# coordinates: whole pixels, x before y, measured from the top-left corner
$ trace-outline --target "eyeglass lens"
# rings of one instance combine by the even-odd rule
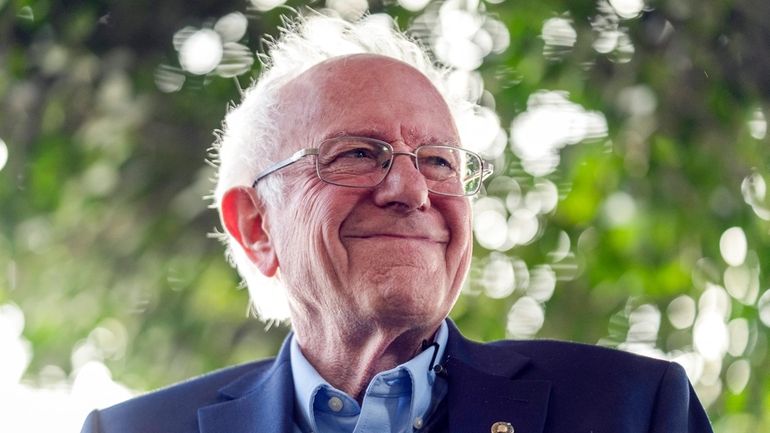
[[[352,137],[341,137],[325,141],[320,145],[317,159],[318,173],[322,180],[336,185],[355,187],[370,187],[379,184],[386,176],[394,156],[393,151],[389,144],[375,139]],[[429,190],[436,193],[459,196],[477,193],[482,177],[482,164],[480,158],[474,154],[463,149],[451,146],[438,146],[429,145],[418,147],[415,151],[416,167],[425,178]]]

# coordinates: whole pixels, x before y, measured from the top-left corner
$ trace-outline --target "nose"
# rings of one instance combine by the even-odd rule
[[[395,152],[391,168],[387,176],[374,190],[374,200],[376,205],[382,207],[389,207],[404,211],[425,210],[430,206],[428,187],[425,178],[417,169],[412,154],[403,152]]]

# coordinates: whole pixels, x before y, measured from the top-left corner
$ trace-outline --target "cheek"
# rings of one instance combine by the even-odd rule
[[[451,232],[451,241],[447,249],[447,272],[455,286],[461,285],[470,266],[472,255],[472,232],[471,209],[470,204],[468,201],[466,204],[447,207],[444,212],[447,224]]]
[[[450,254],[463,256],[470,253],[472,245],[472,233],[471,210],[470,203],[463,199],[463,202],[457,203],[450,203],[441,210],[445,218],[448,227],[451,233]]]
[[[297,273],[292,279],[296,284],[309,285],[335,284],[339,272],[336,268],[347,263],[347,257],[340,255],[344,252],[339,245],[339,227],[344,217],[344,205],[335,201],[326,184],[319,181],[320,185],[310,182],[297,186],[304,194],[286,202],[287,210],[278,220],[282,227],[282,247],[279,255],[285,276],[287,270]]]

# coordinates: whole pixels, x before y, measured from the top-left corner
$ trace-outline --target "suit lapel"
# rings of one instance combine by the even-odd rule
[[[225,401],[201,408],[197,411],[200,433],[291,433],[293,428],[294,390],[289,358],[289,343],[291,337],[287,337],[279,354],[270,369],[255,371],[242,377],[219,390]]]
[[[515,433],[541,433],[544,427],[548,406],[551,385],[549,381],[518,380],[515,376],[527,366],[529,359],[508,348],[497,345],[482,345],[464,339],[450,320],[450,331],[444,366],[447,370],[448,390],[447,396],[449,429],[450,433],[485,433],[490,431],[493,424],[497,422],[507,422],[513,426]]]

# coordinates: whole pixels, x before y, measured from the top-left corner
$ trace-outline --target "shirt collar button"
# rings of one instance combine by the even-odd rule
[[[340,398],[336,396],[332,396],[328,401],[328,405],[331,410],[335,412],[339,412],[343,407],[343,402]]]

